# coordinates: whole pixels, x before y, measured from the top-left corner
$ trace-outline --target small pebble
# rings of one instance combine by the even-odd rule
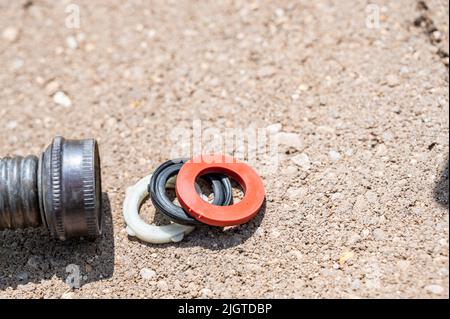
[[[162,280],[158,282],[157,285],[158,289],[162,291],[168,291],[169,287],[166,281]]]
[[[366,229],[362,230],[361,234],[363,238],[367,238],[370,234],[370,230],[369,229]]]
[[[341,157],[340,153],[334,150],[330,150],[328,156],[329,154],[330,159],[335,162],[339,161]]]
[[[70,36],[66,38],[66,44],[68,48],[72,49],[76,49],[78,46],[78,44],[76,38],[72,36]]]
[[[352,281],[351,285],[351,289],[354,290],[358,290],[360,287],[360,282],[357,278],[356,280]]]
[[[294,188],[292,187],[288,189],[287,193],[288,197],[292,200],[299,200],[304,198],[304,197],[307,193],[307,189],[303,187],[298,188]]]
[[[75,297],[75,293],[70,291],[68,292],[66,292],[61,295],[61,299],[74,299]]]
[[[332,200],[333,201],[339,200],[338,199],[342,198],[342,194],[338,192],[334,193],[330,196],[331,201]]]
[[[208,298],[212,296],[212,292],[211,290],[207,288],[202,288],[204,289],[201,289],[200,293],[201,297],[206,298]]]
[[[91,43],[87,43],[85,47],[86,52],[90,52],[94,50],[95,49],[95,45]]]
[[[7,128],[12,130],[13,129],[17,128],[18,124],[16,121],[12,121],[7,123]]]
[[[444,288],[440,285],[434,284],[429,285],[425,286],[425,290],[426,290],[431,293],[438,295],[440,295],[444,292]]]
[[[140,270],[140,276],[144,279],[148,280],[154,278],[156,276],[156,272],[153,270],[148,268],[144,268]]]
[[[308,156],[305,154],[303,153],[295,156],[291,159],[293,163],[301,168],[305,171],[309,170],[311,167],[310,161]]]
[[[357,243],[361,240],[361,236],[355,233],[351,234],[353,235],[350,235],[347,242],[349,245],[353,245]]]
[[[284,10],[281,8],[277,8],[275,11],[276,16],[279,17],[283,17],[284,15]]]
[[[298,89],[301,91],[307,91],[309,88],[309,86],[305,84],[300,84],[302,85],[299,85]]]
[[[378,201],[378,197],[377,193],[376,193],[373,191],[370,190],[366,192],[365,196],[368,202],[374,204],[372,203],[376,203]]]
[[[291,176],[297,174],[298,170],[296,166],[290,165],[285,169],[283,171],[284,175]]]
[[[117,119],[113,117],[109,117],[106,122],[106,126],[109,127],[116,127],[116,126],[118,123]]]
[[[272,124],[266,127],[267,130],[269,134],[273,134],[278,133],[280,132],[282,128],[282,124],[280,123],[274,123],[276,124]]]
[[[62,91],[58,91],[53,95],[53,99],[55,103],[62,106],[67,108],[71,106],[72,104],[71,99]]]
[[[11,65],[11,69],[14,71],[16,71],[22,68],[24,64],[24,61],[21,59],[14,59],[14,60]]]
[[[387,84],[391,87],[394,87],[400,84],[400,80],[398,76],[394,74],[391,74],[386,77]]]
[[[348,261],[355,257],[353,256],[355,255],[353,251],[346,251],[340,256],[339,260],[339,264],[342,266]]]
[[[439,31],[437,30],[433,32],[432,35],[434,39],[434,40],[439,41],[442,39],[442,33]]]
[[[372,233],[375,239],[375,240],[380,241],[384,239],[385,237],[384,231],[378,228],[376,229],[375,229]]]
[[[295,251],[292,251],[288,254],[294,259],[301,260],[303,258],[303,254],[299,251],[297,250],[293,250]]]
[[[2,38],[8,42],[13,43],[11,42],[15,42],[18,38],[19,34],[19,30],[17,28],[11,27],[7,27],[9,28],[4,29],[2,33]]]
[[[277,133],[275,137],[279,144],[285,145],[287,146],[291,146],[297,149],[301,149],[303,144],[301,139],[299,135],[295,133],[291,133],[282,132],[278,133]]]
[[[276,229],[274,229],[273,231],[272,229],[271,236],[271,237],[276,239],[277,238],[282,234]]]
[[[353,208],[356,212],[360,212],[364,211],[368,208],[368,204],[367,201],[363,195],[358,195],[357,197],[354,205]]]

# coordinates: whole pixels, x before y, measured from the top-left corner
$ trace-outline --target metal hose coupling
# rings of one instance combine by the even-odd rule
[[[102,215],[100,159],[97,142],[93,139],[77,140],[67,140],[61,137],[56,137],[39,158],[32,156],[0,159],[0,230],[44,226],[48,229],[53,236],[61,240],[80,237],[95,238],[101,235]]]

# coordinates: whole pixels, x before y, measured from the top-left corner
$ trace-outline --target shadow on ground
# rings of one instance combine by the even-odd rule
[[[443,171],[441,171],[439,178],[434,190],[434,197],[437,202],[442,205],[448,208],[449,202],[449,158],[447,155],[447,158]]]
[[[62,242],[51,238],[46,230],[42,228],[13,231],[5,231],[0,233],[0,291],[10,287],[15,288],[30,282],[37,283],[55,276],[68,283],[68,288],[78,284],[81,286],[88,283],[105,279],[113,276],[114,266],[114,239],[110,203],[107,193],[102,193],[103,207],[103,235],[95,241],[86,241],[88,240]]]

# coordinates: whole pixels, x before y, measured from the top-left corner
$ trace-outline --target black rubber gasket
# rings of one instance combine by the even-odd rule
[[[167,182],[171,177],[176,175],[187,160],[186,158],[181,158],[167,161],[160,165],[153,173],[148,189],[152,201],[155,207],[161,212],[170,218],[174,222],[185,225],[199,225],[203,224],[186,213],[183,208],[174,204],[168,197],[166,194],[166,186]],[[213,205],[224,206],[230,205],[232,202],[232,187],[229,179],[226,175],[220,174],[207,174],[200,177],[212,186],[212,190],[214,195]]]

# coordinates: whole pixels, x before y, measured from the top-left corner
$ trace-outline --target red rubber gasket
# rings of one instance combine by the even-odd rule
[[[264,186],[262,180],[254,170],[246,164],[236,160],[233,157],[221,155],[202,155],[191,159],[182,166],[177,176],[176,183],[176,191],[178,199],[182,207],[194,218],[206,224],[214,226],[228,226],[237,225],[245,223],[254,217],[260,210],[263,204],[265,196]],[[244,192],[244,198],[239,202],[229,206],[219,206],[213,205],[203,200],[198,194],[195,188],[195,181],[199,176],[211,173],[219,173],[227,175],[240,184]]]

